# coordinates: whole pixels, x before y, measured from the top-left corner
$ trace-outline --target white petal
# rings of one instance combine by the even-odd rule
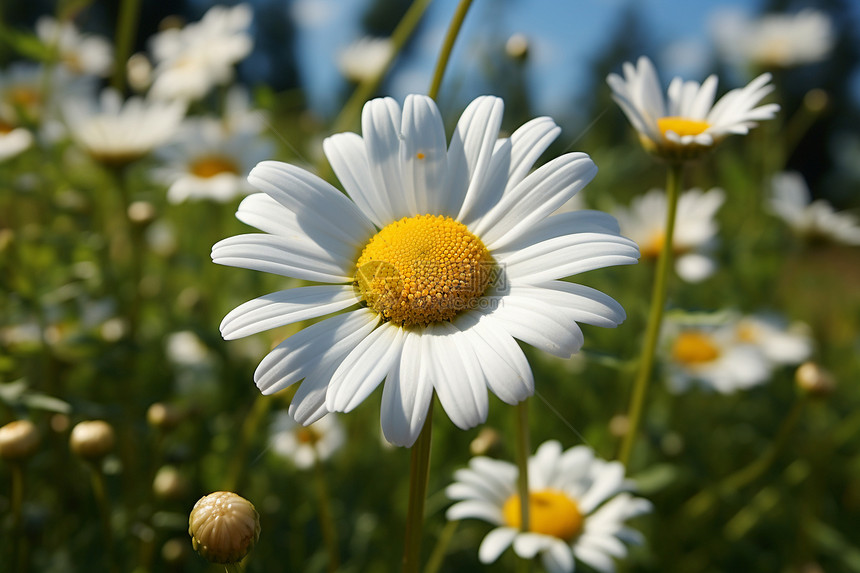
[[[626,314],[619,303],[604,293],[583,285],[562,281],[551,281],[540,285],[530,286],[511,285],[510,295],[529,297],[542,301],[550,306],[562,309],[578,322],[609,328],[615,327],[625,320]]]
[[[482,563],[487,564],[495,562],[498,558],[511,544],[517,534],[517,530],[509,527],[499,527],[489,532],[482,542],[479,549],[479,559]]]
[[[527,559],[531,559],[540,552],[548,548],[555,539],[546,535],[526,532],[528,533],[519,533],[513,541],[514,550],[519,556]]]
[[[272,394],[306,377],[324,362],[338,362],[374,329],[379,320],[378,314],[366,309],[361,309],[356,311],[335,316],[312,325],[291,336],[282,342],[263,359],[256,370],[254,376],[255,382],[263,394]]]
[[[400,147],[402,179],[402,189],[411,215],[431,213],[441,215],[455,216],[457,212],[448,210],[450,188],[446,185],[447,169],[447,153],[446,138],[442,118],[436,105],[428,96],[408,95],[404,104],[401,130],[403,139]]]
[[[314,227],[328,227],[331,233],[346,243],[362,247],[375,232],[373,224],[349,198],[325,181],[293,165],[274,161],[265,161],[258,164],[249,174],[248,179],[253,186],[269,195],[290,210],[296,213],[301,221],[306,221]]]
[[[226,315],[220,326],[222,336],[227,340],[239,338],[299,321],[326,315],[348,307],[360,301],[352,285],[340,285],[336,286],[324,285],[295,288],[272,293],[244,303]]]
[[[521,235],[518,239],[493,250],[494,258],[506,257],[519,251],[545,241],[569,235],[585,233],[600,233],[614,235],[620,235],[619,224],[615,217],[607,213],[591,210],[578,210],[554,214]]]
[[[443,322],[428,325],[421,336],[425,343],[422,348],[432,365],[434,386],[442,406],[454,424],[462,429],[468,429],[486,420],[488,409],[488,400],[486,384],[481,371],[475,360],[475,356],[468,343],[469,337],[449,323]]]
[[[573,552],[576,558],[596,570],[602,573],[613,573],[615,569],[614,563],[611,557],[594,547],[588,544],[576,544],[573,548]]]
[[[343,361],[332,377],[327,394],[326,407],[333,412],[348,412],[360,404],[382,381],[396,364],[400,357],[403,340],[403,330],[389,322],[381,325],[363,339]]]
[[[395,219],[386,195],[376,184],[370,169],[364,142],[359,135],[352,133],[339,133],[326,138],[323,143],[323,148],[335,174],[347,193],[361,210],[377,227],[381,228]]]
[[[433,384],[428,358],[422,355],[420,334],[405,330],[403,345],[399,367],[392,368],[383,388],[381,411],[381,422],[383,433],[387,441],[395,445],[409,447],[413,445],[424,425],[433,396]]]
[[[298,237],[294,240],[266,234],[247,234],[230,237],[220,241],[213,246],[211,255],[213,263],[255,270],[306,280],[330,283],[352,282],[354,262],[342,257],[305,237]]]
[[[474,224],[474,232],[483,239],[488,248],[492,250],[503,247],[506,242],[514,240],[550,215],[582,188],[596,175],[597,168],[588,156],[582,153],[569,153],[547,163],[529,175],[507,194],[483,217]]]
[[[403,194],[400,155],[402,113],[399,105],[393,98],[378,98],[365,103],[362,115],[362,134],[366,148],[369,168],[379,193],[385,197],[394,221],[410,214]]]
[[[469,518],[481,519],[490,523],[498,525],[503,522],[500,508],[493,504],[487,502],[474,500],[468,500],[457,503],[449,508],[446,513],[446,518],[451,521]]]
[[[624,480],[624,469],[623,465],[617,462],[611,462],[600,472],[600,476],[595,478],[595,482],[589,490],[579,501],[579,506],[583,513],[587,514],[592,512],[598,505],[611,496],[616,494],[622,489]]]
[[[541,561],[548,573],[572,573],[575,569],[575,565],[572,550],[567,544],[560,541],[550,545],[548,549],[541,554]]]
[[[339,363],[338,361],[334,361],[318,374],[319,368],[306,377],[297,390],[290,403],[288,413],[299,423],[306,426],[319,420],[328,413],[325,404],[326,393],[331,374]]]
[[[494,302],[494,309],[487,314],[491,324],[508,332],[511,336],[556,356],[568,358],[580,348],[584,341],[582,333],[575,321],[564,309],[555,308],[539,300],[532,298],[507,295],[503,297],[486,297]]]
[[[524,124],[512,134],[510,139],[512,144],[510,176],[507,185],[507,189],[512,189],[527,176],[534,164],[543,153],[558,136],[561,130],[550,117],[538,117]]]
[[[698,253],[690,253],[677,258],[675,265],[675,269],[679,276],[684,280],[691,283],[698,283],[710,277],[716,270],[716,263],[711,257]]]

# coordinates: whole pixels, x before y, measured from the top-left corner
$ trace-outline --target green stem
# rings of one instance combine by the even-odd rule
[[[104,553],[110,571],[116,571],[116,564],[114,554],[113,539],[111,521],[111,511],[110,502],[106,492],[104,473],[101,468],[101,460],[91,463],[91,481],[94,494],[99,510],[101,519],[104,537],[103,547],[105,548]]]
[[[248,465],[246,459],[249,445],[256,435],[259,427],[269,410],[273,401],[266,396],[258,394],[252,407],[250,414],[245,418],[239,442],[236,447],[228,476],[223,488],[226,491],[237,491],[241,487],[244,471]]]
[[[449,545],[459,525],[460,521],[449,521],[446,525],[439,536],[438,540],[424,569],[424,573],[438,573],[441,567]]]
[[[403,562],[403,573],[417,573],[420,568],[420,554],[426,494],[429,478],[433,407],[432,402],[428,409],[427,418],[416,442],[411,449],[410,476],[410,483]]]
[[[442,45],[439,56],[430,87],[428,91],[428,96],[434,100],[437,98],[448,62],[455,43],[472,2],[472,0],[460,0],[454,15],[449,26],[447,33]]]
[[[518,469],[518,477],[517,484],[520,503],[520,531],[529,532],[530,518],[529,513],[530,505],[528,463],[530,448],[530,443],[528,407],[529,401],[525,400],[517,404],[516,409],[516,457]],[[518,559],[518,570],[524,573],[528,573],[531,567],[531,559]]]
[[[737,491],[753,482],[765,473],[773,464],[784,447],[798,422],[807,401],[804,397],[796,400],[791,409],[784,418],[776,435],[765,453],[755,458],[751,463],[726,477],[713,488],[706,489],[693,497],[684,504],[683,511],[684,515],[695,516],[702,515],[711,509],[715,503],[724,496]]]
[[[331,509],[330,498],[328,491],[323,465],[316,452],[314,454],[314,465],[319,506],[319,512],[323,537],[327,550],[329,558],[328,565],[328,571],[332,573],[338,570],[339,566],[339,554],[336,528]]]
[[[405,14],[391,35],[392,49],[392,54],[389,60],[377,75],[363,81],[358,85],[333,124],[333,132],[336,133],[348,130],[354,126],[364,104],[376,91],[394,60],[413,33],[430,3],[430,0],[415,0]]]
[[[135,42],[137,31],[137,24],[141,7],[141,0],[122,0],[120,6],[117,27],[114,68],[111,83],[112,87],[121,93],[124,89],[125,81],[126,63],[130,55]]]
[[[640,423],[652,370],[661,327],[667,293],[668,277],[672,263],[673,247],[673,237],[678,199],[680,192],[683,163],[671,163],[668,168],[667,181],[667,213],[663,245],[658,260],[645,339],[641,354],[628,413],[629,427],[621,446],[619,459],[628,469],[632,450]]]

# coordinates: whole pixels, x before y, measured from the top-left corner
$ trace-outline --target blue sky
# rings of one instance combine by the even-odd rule
[[[538,113],[553,114],[568,105],[585,79],[586,66],[582,65],[605,49],[619,14],[632,3],[636,5],[656,53],[649,53],[667,77],[678,73],[697,80],[703,74],[710,52],[708,18],[717,10],[738,9],[754,14],[762,4],[761,0],[475,0],[454,53],[450,76],[463,78],[478,73],[477,55],[486,51],[489,38],[519,33],[526,35],[531,42],[529,78]],[[301,73],[316,111],[328,115],[332,113],[340,77],[336,65],[337,53],[362,34],[358,24],[367,0],[292,0],[289,10],[297,23]],[[390,94],[401,99],[406,93],[426,91],[441,41],[456,6],[456,0],[435,0],[430,6],[413,55],[387,86]]]

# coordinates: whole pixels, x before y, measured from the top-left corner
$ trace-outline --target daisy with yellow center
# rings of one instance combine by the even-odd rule
[[[756,107],[763,98],[773,90],[770,74],[763,74],[743,88],[732,90],[714,103],[718,79],[714,74],[701,83],[674,78],[668,88],[667,99],[663,94],[655,68],[649,59],[643,55],[636,65],[624,63],[623,77],[612,73],[606,78],[612,90],[612,95],[636,130],[643,145],[648,151],[672,161],[681,161],[698,157],[711,149],[730,134],[746,134],[758,121],[773,118],[780,107],[776,104],[768,104]]]
[[[157,151],[165,164],[155,170],[154,176],[168,186],[168,200],[172,203],[181,203],[187,200],[212,200],[224,203],[254,190],[247,181],[247,175],[253,166],[272,152],[271,141],[260,135],[259,130],[228,129],[220,119],[212,117],[185,119],[170,144]]]
[[[705,192],[695,188],[682,193],[678,201],[676,219],[672,242],[675,270],[684,281],[695,283],[710,277],[716,269],[716,263],[709,253],[716,244],[718,226],[714,216],[725,200],[725,194],[721,189],[715,188]],[[665,233],[667,208],[665,191],[654,189],[633,199],[629,208],[620,208],[613,210],[623,233],[638,243],[643,258],[657,260],[665,240]]]
[[[733,316],[718,318],[706,317],[700,320],[667,320],[664,337],[669,389],[675,392],[685,391],[694,383],[721,393],[730,393],[742,389],[746,389],[766,382],[771,373],[772,363],[759,345],[743,339],[744,325]]]
[[[520,518],[520,498],[517,492],[517,466],[507,462],[483,457],[472,458],[468,468],[455,471],[455,482],[446,489],[448,497],[457,501],[445,514],[450,521],[471,518],[483,519],[497,526],[484,539],[479,549],[479,559],[485,564],[494,562],[510,545],[521,558],[529,559],[539,556],[545,569],[550,573],[571,573],[577,560],[600,572],[614,572],[614,558],[625,558],[627,550],[623,542],[641,543],[641,534],[625,525],[627,520],[650,511],[651,503],[626,493],[633,484],[624,478],[624,467],[618,462],[607,462],[596,458],[591,448],[579,446],[563,451],[559,442],[550,441],[541,445],[536,454],[529,459],[529,530],[522,532]]]
[[[517,339],[564,358],[579,350],[584,340],[577,321],[613,328],[626,318],[622,307],[609,297],[593,289],[559,279],[591,269],[637,262],[638,248],[621,234],[613,217],[594,211],[552,214],[595,176],[596,167],[584,153],[568,153],[531,172],[533,164],[560,132],[550,118],[535,118],[506,139],[499,139],[503,103],[496,97],[479,97],[464,111],[448,146],[438,107],[429,97],[408,95],[403,108],[390,98],[371,100],[362,114],[363,136],[346,132],[325,139],[324,150],[347,195],[299,167],[267,161],[253,168],[248,181],[263,192],[242,201],[236,217],[265,232],[228,238],[213,246],[213,262],[279,274],[320,284],[276,292],[245,303],[227,315],[221,325],[222,336],[229,339],[346,310],[302,330],[286,339],[262,361],[254,376],[259,389],[268,395],[302,380],[289,411],[303,425],[331,411],[351,411],[383,382],[381,423],[387,441],[410,447],[423,427],[434,392],[454,424],[465,430],[486,420],[489,389],[506,403],[516,404],[534,393],[533,376]]]
[[[343,446],[345,439],[345,433],[342,425],[335,415],[326,416],[307,426],[298,425],[286,411],[278,411],[275,416],[270,431],[269,443],[272,451],[279,456],[291,460],[298,469],[307,469],[313,466],[316,461],[323,461],[328,459]]]

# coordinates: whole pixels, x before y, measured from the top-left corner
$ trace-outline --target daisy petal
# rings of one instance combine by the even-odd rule
[[[486,180],[485,173],[489,167],[500,129],[504,105],[501,99],[490,96],[483,96],[476,99],[468,106],[459,119],[457,127],[450,141],[448,152],[448,165],[449,175],[446,186],[450,189],[448,209],[452,212],[458,212],[457,220],[461,220],[461,215],[467,213],[485,190],[481,184]]]
[[[486,420],[488,409],[488,400],[486,384],[468,344],[469,337],[449,323],[442,322],[428,325],[422,335],[426,341],[424,352],[433,359],[434,385],[441,404],[453,423],[461,429],[468,429]]]
[[[514,540],[513,544],[514,550],[519,556],[526,559],[530,559],[534,557],[540,552],[548,548],[552,543],[554,538],[542,534],[530,533],[519,533]]]
[[[507,527],[499,527],[487,534],[481,544],[479,550],[479,559],[482,563],[487,564],[495,562],[502,553],[510,546],[517,534],[517,530]]]
[[[450,520],[460,520],[468,518],[480,519],[495,524],[499,524],[503,523],[501,510],[493,504],[486,502],[471,500],[457,503],[449,508],[446,513],[446,518]]]
[[[359,302],[358,298],[352,285],[340,285],[336,286],[325,285],[295,288],[268,294],[243,304],[226,315],[221,324],[220,329],[225,340],[239,338],[299,321],[318,317],[341,310]]]
[[[433,383],[426,356],[421,353],[421,335],[408,331],[404,331],[403,349],[399,367],[392,368],[383,388],[381,411],[381,421],[383,433],[387,441],[398,446],[411,447],[423,428],[432,399],[433,391]]]
[[[566,543],[558,542],[550,545],[541,555],[541,560],[544,567],[548,573],[572,573],[575,569],[575,565],[572,550]]]
[[[583,345],[582,332],[570,315],[539,300],[518,296],[507,295],[503,297],[491,297],[494,309],[488,312],[487,316],[491,324],[508,332],[511,336],[556,356],[568,358]]]
[[[359,135],[352,133],[339,133],[326,138],[323,143],[323,149],[335,174],[347,193],[360,209],[377,227],[381,228],[395,219],[386,195],[375,184],[370,169],[364,142]]]
[[[410,95],[405,99],[402,121],[402,142],[400,148],[402,179],[402,188],[410,215],[417,215],[429,213],[452,216],[457,214],[448,210],[448,199],[447,194],[451,189],[444,184],[447,173],[447,153],[446,138],[442,118],[434,101],[426,96]]]
[[[362,130],[370,171],[379,193],[385,198],[393,220],[410,215],[401,186],[401,176],[400,154],[402,114],[399,104],[393,98],[377,98],[366,103],[362,113]]]

